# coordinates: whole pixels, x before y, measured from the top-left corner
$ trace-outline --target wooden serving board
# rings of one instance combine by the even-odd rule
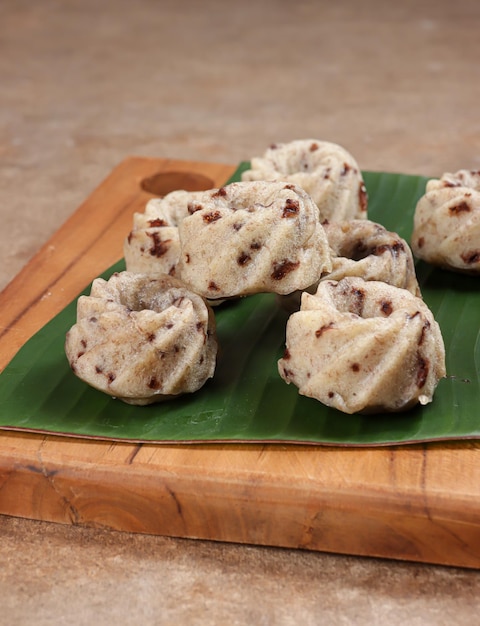
[[[347,448],[318,446],[241,444],[181,445],[134,444],[0,431],[0,513],[40,520],[154,534],[296,548],[479,568],[480,564],[480,443],[436,444],[395,447]],[[180,187],[193,189],[214,187],[226,182],[236,167],[217,164],[131,157],[121,163],[5,289],[0,295],[0,369],[4,368],[19,348],[96,277],[122,257],[122,241],[131,228],[133,212],[142,210],[152,193],[161,194]]]

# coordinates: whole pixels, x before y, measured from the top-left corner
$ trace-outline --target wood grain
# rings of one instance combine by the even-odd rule
[[[480,564],[480,445],[476,443],[435,444],[388,448],[350,448],[288,445],[174,445],[134,444],[0,431],[0,513],[61,523],[87,525],[125,531],[335,552],[479,568]],[[0,366],[2,370],[23,343],[79,293],[89,282],[121,257],[123,239],[129,231],[133,212],[142,210],[150,195],[142,186],[142,180],[165,185],[169,174],[172,181],[195,179],[195,173],[209,178],[214,186],[221,185],[236,168],[226,165],[132,157],[121,163],[0,295]]]

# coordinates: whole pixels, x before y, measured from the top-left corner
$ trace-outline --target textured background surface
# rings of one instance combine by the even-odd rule
[[[3,0],[0,4],[0,288],[4,286],[117,163],[132,154],[235,163],[263,152],[271,142],[309,137],[334,141],[349,149],[364,169],[435,175],[462,168],[480,169],[480,37],[480,4],[474,0],[402,2],[396,5],[376,0],[329,3],[314,0],[247,2],[164,0],[55,1]],[[1,621],[10,624],[102,623],[189,624],[422,624],[476,624],[479,607],[480,572],[282,550],[129,535],[100,530],[65,527],[0,517],[0,564]]]

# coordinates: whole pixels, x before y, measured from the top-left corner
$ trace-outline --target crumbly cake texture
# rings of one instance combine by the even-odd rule
[[[81,379],[100,391],[131,404],[144,405],[198,390],[213,376],[216,364],[217,346],[214,317],[210,308],[201,297],[188,290],[178,279],[168,276],[154,278],[129,272],[121,272],[113,274],[108,281],[98,278],[93,281],[90,294],[79,297],[77,304],[77,322],[66,334],[65,351],[73,372]]]
[[[210,300],[237,297],[262,292],[285,294],[307,287],[316,281],[322,273],[331,269],[331,258],[329,245],[314,202],[303,189],[293,183],[254,181],[232,183],[224,187],[206,193],[198,200],[195,211],[179,223],[181,258],[178,266],[181,278],[191,290]]]
[[[378,281],[366,281],[357,277],[349,277],[338,281],[328,280],[320,283],[316,294],[303,293],[300,311],[293,313],[287,321],[285,354],[278,362],[279,375],[287,382],[297,386],[300,394],[316,399],[347,414],[358,413],[395,412],[406,410],[419,403],[424,405],[432,401],[435,389],[440,379],[445,376],[445,350],[440,328],[423,300],[406,290]]]
[[[416,206],[414,217],[414,225],[411,241],[412,250],[415,256],[433,265],[459,272],[467,273],[476,275],[480,274],[480,171],[459,170],[455,173],[445,173],[441,178],[428,181],[425,194],[420,198]]]
[[[263,156],[252,158],[250,164],[251,168],[242,174],[242,180],[283,180],[300,186],[310,195],[318,207],[321,221],[326,220],[362,219],[367,218],[368,196],[360,169],[355,159],[348,151],[338,144],[312,139],[302,139],[286,143],[278,143],[268,147]]]
[[[180,256],[180,244],[178,232],[178,223],[186,217],[195,205],[198,198],[202,196],[204,192],[190,192],[183,190],[176,190],[161,198],[154,198],[148,201],[143,213],[135,213],[133,219],[133,228],[124,241],[124,258],[127,271],[157,276],[166,274],[178,277],[177,266]]]

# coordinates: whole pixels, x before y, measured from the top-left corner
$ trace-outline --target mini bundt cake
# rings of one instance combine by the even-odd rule
[[[369,220],[349,220],[340,222],[332,222],[323,225],[332,251],[332,271],[324,276],[324,279],[337,281],[348,276],[357,276],[367,280],[380,281],[405,289],[420,297],[420,289],[417,280],[412,252],[407,242],[396,233],[389,231],[383,226]]]
[[[300,394],[314,398],[345,413],[367,413],[403,411],[419,403],[423,405],[432,401],[434,391],[440,379],[445,376],[445,350],[440,328],[423,300],[406,290],[378,281],[366,281],[356,276],[336,281],[329,280],[321,282],[315,295],[303,293],[300,311],[293,313],[287,321],[285,354],[278,362],[279,375],[287,382],[297,386]]]
[[[145,275],[128,272],[121,272],[112,275],[108,281],[98,278],[93,281],[90,294],[79,297],[77,304],[77,320],[66,336],[65,351],[73,372],[81,379],[97,389],[131,404],[144,405],[198,390],[214,373],[217,351],[217,343],[214,317],[210,308],[201,297],[191,292],[177,279],[167,276],[153,278]]]
[[[412,250],[415,256],[433,265],[459,272],[474,274],[480,274],[480,171],[460,170],[454,174],[446,173],[441,178],[428,181],[425,194],[420,198],[416,206],[414,217],[414,225],[411,241]]]
[[[342,147],[334,143],[309,139],[278,143],[268,148],[262,157],[251,158],[250,169],[242,173],[242,180],[281,180],[299,185],[310,195],[318,207],[321,221],[327,220],[362,219],[367,218],[368,197],[361,171],[356,161],[350,153]]]
[[[178,233],[178,223],[194,210],[196,199],[201,196],[202,192],[190,192],[183,190],[176,190],[161,198],[156,198],[149,200],[143,213],[135,213],[133,219],[133,228],[124,242],[124,257],[127,271],[157,276],[166,274],[178,277],[177,266],[180,256],[180,245]]]
[[[182,279],[190,289],[209,300],[230,298],[264,292],[285,294],[305,288],[317,280],[322,273],[331,269],[330,250],[324,230],[318,219],[318,211],[310,196],[302,189],[294,184],[282,182],[253,181],[232,183],[219,189],[207,192],[198,200],[195,211],[179,223],[181,258],[178,268]]]
[[[328,222],[323,225],[332,252],[332,270],[322,275],[321,280],[337,280],[350,276],[356,276],[368,280],[381,281],[410,291],[415,295],[421,297],[421,293],[416,276],[412,252],[406,241],[396,233],[388,231],[381,225],[366,219],[367,220],[347,220],[336,222]],[[296,292],[286,296],[278,296],[279,304],[290,313],[299,310],[302,292]],[[316,293],[319,281],[306,290],[310,293]]]

